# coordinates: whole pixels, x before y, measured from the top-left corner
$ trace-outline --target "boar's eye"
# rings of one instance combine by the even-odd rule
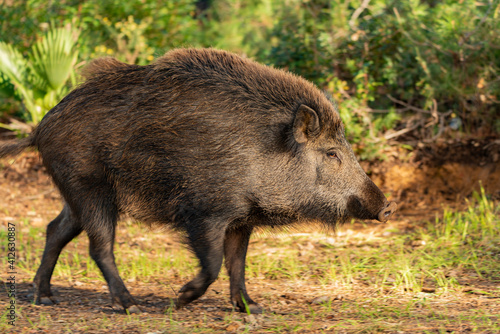
[[[340,159],[336,151],[328,151],[326,154],[329,158],[338,160],[339,162],[340,160]]]

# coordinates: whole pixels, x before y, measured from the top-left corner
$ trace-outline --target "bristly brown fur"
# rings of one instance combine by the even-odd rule
[[[249,59],[240,57],[232,53],[213,49],[174,49],[158,59],[153,65],[154,69],[149,76],[150,80],[160,80],[164,79],[175,82],[180,82],[187,87],[195,87],[203,91],[212,90],[222,96],[233,96],[234,104],[248,107],[257,106],[260,112],[264,112],[266,108],[274,110],[276,108],[286,112],[293,112],[302,104],[306,104],[318,112],[323,125],[331,126],[335,132],[342,125],[338,113],[332,112],[332,105],[326,96],[310,82],[289,72],[262,65]]]
[[[21,139],[14,140],[2,142],[0,142],[0,158],[7,156],[14,156],[19,154],[24,150],[29,147],[34,146],[34,136],[30,136],[25,138]]]
[[[113,73],[117,68],[121,67],[125,67],[134,66],[119,61],[115,58],[109,57],[105,57],[103,58],[99,58],[92,61],[81,71],[81,74],[84,78],[89,79],[95,76],[105,73]]]

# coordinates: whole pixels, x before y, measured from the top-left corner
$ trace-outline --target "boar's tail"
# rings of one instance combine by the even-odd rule
[[[35,146],[34,140],[34,136],[33,134],[28,137],[21,139],[14,140],[2,142],[0,142],[0,158],[7,156],[13,156],[17,155],[23,151],[25,149],[29,147]]]

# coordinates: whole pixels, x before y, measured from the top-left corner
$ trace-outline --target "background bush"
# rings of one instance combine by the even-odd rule
[[[180,0],[173,1],[139,0],[124,1],[112,0],[65,0],[59,1],[25,0],[4,0],[0,10],[0,40],[14,46],[26,56],[31,46],[52,26],[62,27],[68,25],[79,31],[77,72],[90,59],[108,54],[126,62],[145,64],[172,48],[181,46],[216,47],[240,53],[266,64],[290,70],[312,81],[336,100],[346,127],[348,136],[363,159],[380,158],[387,142],[394,139],[411,144],[443,138],[467,136],[481,137],[498,136],[500,132],[500,0],[426,0],[308,0],[208,0],[202,1]],[[0,96],[0,117],[5,121],[9,116],[25,117],[23,99],[3,75],[0,84],[4,87]]]

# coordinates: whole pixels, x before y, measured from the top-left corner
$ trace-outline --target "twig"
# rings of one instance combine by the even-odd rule
[[[409,132],[414,130],[420,126],[420,124],[417,124],[412,127],[403,129],[393,133],[392,134],[384,135],[384,138],[387,140],[397,137],[398,137]]]
[[[0,128],[4,128],[11,131],[21,131],[19,132],[24,133],[28,134],[32,132],[33,128],[33,127],[25,123],[19,121],[13,118],[10,118],[9,121],[11,123],[7,124],[0,123]]]
[[[355,24],[355,21],[368,6],[371,0],[364,0],[360,6],[354,12],[350,20],[349,21],[349,26],[350,26],[352,30],[357,30],[354,24]]]
[[[48,190],[43,192],[36,195],[26,197],[19,199],[19,201],[32,200],[36,199],[40,197],[42,197],[48,194],[49,194],[54,191],[54,189],[50,189]]]
[[[384,109],[374,109],[367,107],[366,107],[362,109],[364,111],[372,113],[389,113],[394,111],[400,113],[410,110],[411,109],[407,107],[403,108],[397,108],[392,110]]]
[[[500,145],[500,139],[496,140],[495,140],[484,146],[485,149],[489,149],[488,148],[493,146],[496,145]]]
[[[447,112],[443,113],[439,113],[439,128],[438,132],[432,139],[434,140],[440,136],[444,131],[445,125],[444,127],[445,119],[445,118],[453,112],[454,111],[450,110]],[[433,101],[436,106],[436,113],[437,111],[437,104],[434,99]]]
[[[412,110],[418,112],[429,114],[432,114],[432,112],[422,109],[412,106],[404,102],[393,97],[389,94],[386,96],[392,101],[395,103],[402,105],[406,107],[410,110]]]

